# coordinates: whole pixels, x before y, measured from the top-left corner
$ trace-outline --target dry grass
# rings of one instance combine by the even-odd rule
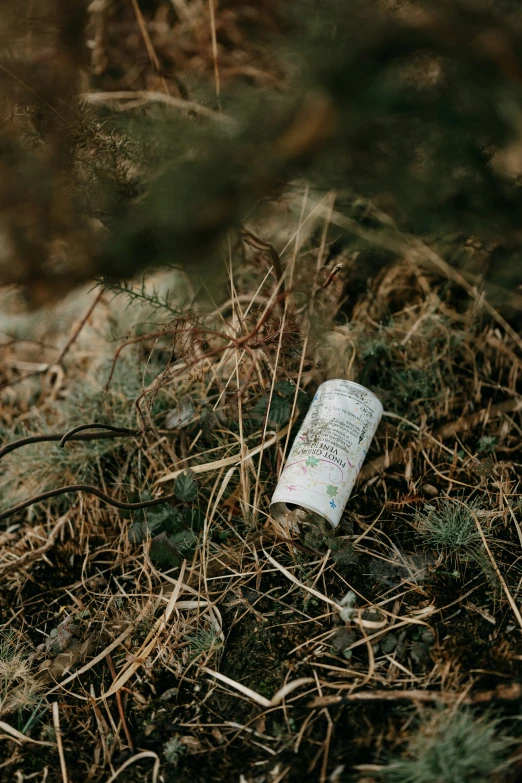
[[[159,496],[174,485],[181,498],[172,505],[128,516],[88,496],[66,496],[36,506],[9,520],[1,541],[0,566],[4,571],[2,618],[6,642],[5,671],[19,665],[2,710],[12,727],[38,740],[53,741],[51,703],[58,701],[64,760],[70,779],[103,779],[135,755],[121,776],[145,781],[157,756],[162,779],[234,775],[326,779],[338,766],[374,775],[414,728],[415,712],[403,705],[456,699],[509,705],[519,692],[504,687],[518,677],[517,619],[496,574],[498,569],[517,608],[520,586],[519,545],[517,348],[489,317],[455,285],[409,261],[385,269],[363,293],[351,293],[355,261],[349,257],[327,288],[320,288],[340,258],[325,259],[334,229],[302,192],[300,211],[287,202],[251,225],[281,251],[287,295],[278,298],[280,286],[260,252],[231,240],[231,257],[225,259],[221,303],[194,304],[188,292],[198,282],[176,272],[153,278],[128,309],[127,294],[104,293],[58,368],[52,359],[75,331],[97,294],[82,291],[42,318],[16,317],[18,339],[9,343],[5,324],[3,422],[5,441],[30,432],[63,431],[80,422],[97,420],[147,428],[141,439],[27,446],[7,456],[2,467],[3,507],[26,495],[83,478],[122,500]],[[268,501],[292,437],[283,420],[277,427],[262,417],[263,399],[280,397],[286,380],[309,395],[323,379],[339,375],[368,383],[381,394],[386,412],[360,482],[337,535],[319,531],[294,540],[267,515]],[[60,780],[54,746],[4,744],[5,770],[49,770],[49,780]],[[197,486],[175,483],[185,468],[193,468]],[[489,555],[466,514],[477,520],[487,539]],[[37,360],[50,368],[23,381]],[[170,289],[169,309],[157,307]],[[180,429],[164,429],[169,417]],[[348,589],[350,611],[342,611]],[[157,541],[173,541],[170,551]],[[362,707],[349,707],[353,695]]]
[[[520,340],[515,328],[430,248],[409,237],[393,235],[395,263],[370,276],[357,254],[339,240],[343,231],[358,233],[361,227],[336,207],[336,193],[318,197],[297,184],[273,204],[258,206],[243,231],[230,235],[229,252],[211,283],[174,269],[133,283],[130,290],[78,291],[47,312],[27,315],[15,289],[2,291],[0,406],[2,444],[33,433],[60,432],[93,421],[143,429],[141,438],[29,445],[8,455],[0,463],[1,510],[31,495],[71,483],[86,482],[121,500],[137,501],[176,492],[176,501],[146,511],[122,512],[87,494],[62,495],[7,519],[0,531],[0,724],[5,740],[0,749],[0,779],[57,783],[65,781],[336,781],[393,779],[423,783],[410,759],[432,774],[422,755],[433,737],[456,725],[466,740],[478,725],[491,745],[486,780],[516,779],[518,757],[498,735],[520,733],[516,718],[520,698],[521,470]],[[214,48],[209,4],[173,0],[177,23],[168,4],[158,3],[153,17],[134,18],[144,3],[117,5],[109,27],[103,3],[96,4],[93,20],[100,91],[118,89],[185,97],[174,75],[243,78],[265,85],[277,76],[242,31],[246,18],[269,26],[270,5],[229,4],[216,10]],[[339,531],[309,531],[301,538],[277,524],[268,514],[269,501],[298,422],[319,383],[331,377],[351,378],[376,390],[386,412]],[[370,247],[380,251],[384,234],[364,231]],[[497,717],[479,717],[485,707]]]

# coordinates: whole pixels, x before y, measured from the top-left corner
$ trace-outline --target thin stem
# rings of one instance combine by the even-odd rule
[[[94,486],[83,484],[73,484],[47,491],[34,496],[14,506],[0,514],[0,521],[8,518],[14,514],[40,502],[61,495],[76,492],[85,492],[96,496],[107,504],[120,509],[127,510],[134,510],[152,507],[158,505],[165,503],[176,498],[175,492],[153,500],[131,503],[116,500]]]

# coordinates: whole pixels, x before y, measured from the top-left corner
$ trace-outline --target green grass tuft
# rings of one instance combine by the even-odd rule
[[[418,530],[426,542],[438,550],[445,551],[455,555],[462,555],[473,553],[481,545],[481,538],[473,516],[479,508],[478,504],[471,502],[466,505],[454,500],[444,499],[436,505],[425,505],[424,510],[416,514],[415,520]]]
[[[219,649],[221,645],[217,631],[212,627],[208,628],[201,628],[197,630],[195,634],[190,637],[188,641],[189,656],[191,660],[198,658],[212,649]]]
[[[177,735],[164,744],[164,752],[167,762],[177,767],[177,765],[183,755],[186,751],[186,747]]]
[[[38,700],[38,695],[42,685],[35,676],[31,669],[28,658],[28,650],[23,647],[12,632],[5,631],[0,634],[0,717],[16,711],[20,711],[34,706]]]
[[[511,744],[511,740],[499,735],[499,721],[487,716],[476,718],[470,710],[464,710],[448,716],[444,714],[437,717],[413,736],[408,745],[407,756],[389,765],[384,772],[385,780],[394,783],[477,783],[490,780],[490,776],[503,760],[507,747]]]

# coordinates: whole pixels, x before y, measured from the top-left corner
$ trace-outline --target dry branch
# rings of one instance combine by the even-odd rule
[[[403,700],[424,703],[438,703],[446,705],[461,704],[482,704],[497,701],[510,701],[522,699],[522,685],[518,683],[500,686],[493,690],[479,691],[473,694],[454,692],[431,691],[414,689],[406,690],[385,690],[361,691],[348,694],[316,697],[306,706],[311,709],[349,703],[365,701],[398,701]]]

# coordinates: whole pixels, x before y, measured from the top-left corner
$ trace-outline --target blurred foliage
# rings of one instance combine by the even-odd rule
[[[61,293],[76,283],[96,276],[127,278],[144,266],[189,262],[207,271],[227,229],[238,224],[263,196],[277,194],[286,182],[304,175],[321,188],[338,189],[337,206],[361,225],[385,232],[405,230],[438,242],[453,232],[476,235],[491,243],[491,253],[470,262],[475,271],[488,272],[506,287],[518,282],[520,179],[522,172],[522,65],[519,56],[522,33],[522,10],[516,2],[484,0],[296,0],[281,9],[283,35],[268,42],[287,71],[283,89],[231,89],[218,100],[208,89],[196,88],[205,113],[159,105],[117,113],[88,105],[77,96],[88,90],[86,28],[89,17],[86,3],[55,0],[21,4],[5,0],[0,10],[0,35],[11,43],[0,54],[0,281],[26,284],[35,305]],[[358,197],[371,200],[377,211],[370,214]],[[379,220],[379,209],[389,217]]]

